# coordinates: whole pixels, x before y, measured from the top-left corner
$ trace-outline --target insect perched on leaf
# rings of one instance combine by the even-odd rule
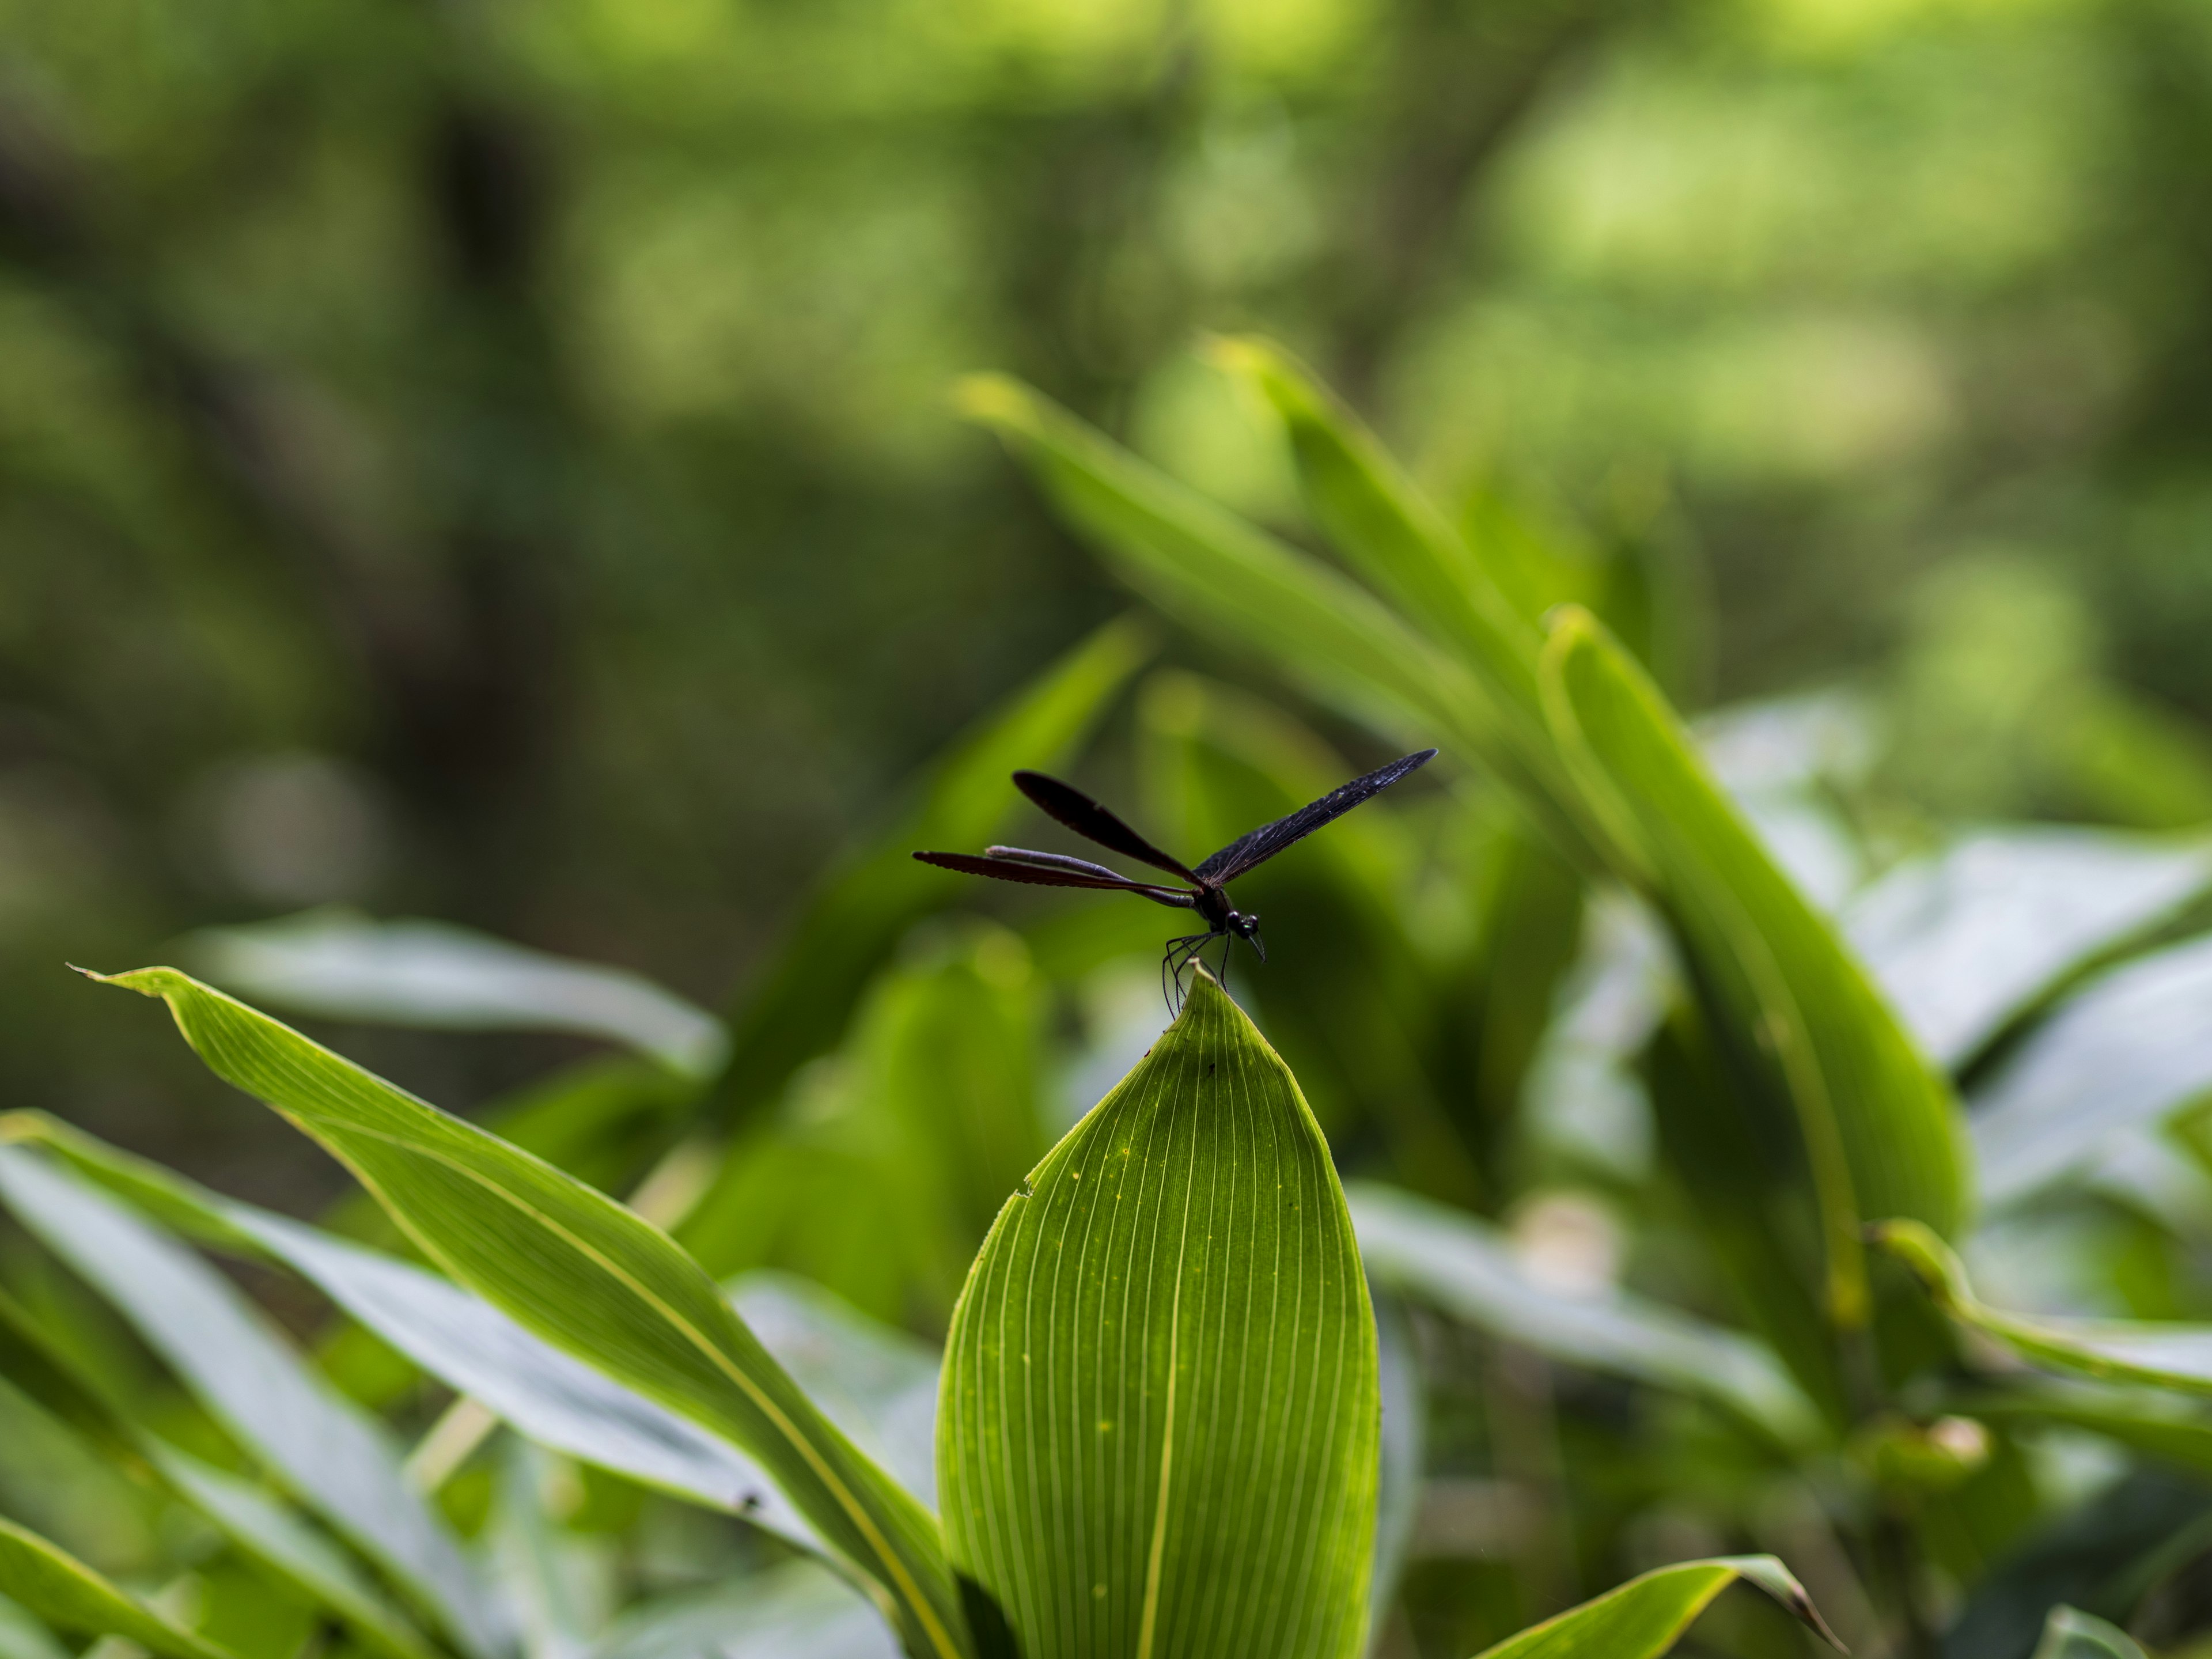
[[[1195,910],[1208,930],[1168,940],[1162,973],[1180,994],[1185,972],[1214,939],[1224,940],[1221,968],[1225,981],[1229,952],[1238,938],[1249,942],[1263,963],[1267,960],[1257,915],[1241,914],[1231,905],[1226,884],[1417,769],[1439,752],[1432,748],[1407,756],[1345,784],[1291,814],[1249,832],[1190,868],[1152,845],[1110,811],[1063,781],[1027,769],[1012,774],[1014,784],[1044,812],[1091,842],[1179,877],[1188,888],[1137,881],[1105,866],[1072,856],[1001,846],[989,847],[982,855],[917,850],[915,860],[946,869],[1017,883],[1127,891],[1169,907]]]

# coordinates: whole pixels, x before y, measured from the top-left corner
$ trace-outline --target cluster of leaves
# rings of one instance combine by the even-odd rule
[[[0,1119],[0,1200],[25,1233],[0,1310],[0,1411],[52,1469],[40,1514],[0,1468],[0,1644],[28,1659],[81,1632],[184,1659],[283,1659],[311,1643],[406,1659],[813,1654],[1514,1653],[1656,1656],[1736,1577],[1817,1625],[1791,1561],[1856,1650],[1942,1642],[1962,1659],[2136,1650],[2189,1638],[2212,1470],[2212,1329],[2188,1277],[2212,1152],[2190,1109],[2212,1085],[2191,920],[2212,882],[2212,846],[2055,830],[1982,830],[1899,857],[1852,814],[1848,715],[1823,703],[1753,711],[1692,734],[1644,665],[1666,661],[1662,588],[1636,556],[1574,560],[1492,501],[1463,533],[1294,362],[1246,341],[1218,354],[1283,431],[1327,558],[1199,497],[1015,384],[969,390],[1109,565],[1173,620],[1276,671],[1335,726],[1447,749],[1444,787],[1357,813],[1239,890],[1276,949],[1249,997],[1275,1045],[1208,979],[1160,1037],[1154,915],[1139,906],[1029,904],[1006,924],[931,916],[969,891],[905,855],[998,833],[1013,766],[1066,764],[1148,659],[1143,630],[1119,623],[1086,642],[933,768],[904,818],[821,885],[775,961],[723,1021],[636,979],[445,928],[324,913],[197,940],[199,971],[254,999],[355,1019],[581,1030],[633,1051],[553,1076],[477,1127],[445,1115],[197,978],[151,968],[112,981],[162,1000],[205,1063],[333,1153],[372,1196],[312,1227],[211,1193],[40,1114]],[[1130,767],[1171,843],[1198,848],[1318,793],[1349,770],[1310,721],[1193,675],[1156,674],[1136,696]],[[1729,1644],[1771,1650],[1805,1638],[1744,1597]],[[304,1350],[207,1259],[213,1254],[315,1337]]]

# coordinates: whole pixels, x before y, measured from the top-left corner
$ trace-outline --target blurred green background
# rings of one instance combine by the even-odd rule
[[[547,949],[636,967],[712,1006],[744,982],[814,873],[890,817],[905,777],[985,707],[1127,604],[944,395],[962,370],[1015,371],[1206,490],[1298,534],[1281,459],[1192,346],[1204,330],[1261,330],[1301,351],[1472,521],[1502,507],[1603,568],[1625,547],[1650,556],[1661,670],[1690,707],[1841,684],[1876,709],[1890,798],[1949,820],[2031,816],[2174,828],[2212,815],[2212,9],[2202,0],[445,0],[0,1],[0,1089],[252,1196],[308,1210],[339,1186],[172,1039],[62,971],[159,960],[184,930],[334,902],[462,921]],[[577,1049],[562,1040],[359,1031],[342,1046],[445,1104],[466,1109]],[[1239,665],[1173,638],[1166,657],[1236,678]]]

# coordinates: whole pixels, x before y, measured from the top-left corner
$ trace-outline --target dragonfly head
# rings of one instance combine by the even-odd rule
[[[1231,911],[1227,920],[1227,928],[1232,934],[1250,943],[1261,963],[1267,960],[1265,947],[1259,933],[1260,919],[1256,914],[1249,915]]]

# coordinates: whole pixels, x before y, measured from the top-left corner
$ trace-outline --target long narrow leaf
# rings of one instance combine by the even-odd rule
[[[1876,1224],[1869,1232],[1872,1242],[1906,1262],[1945,1312],[2035,1362],[2076,1375],[2139,1382],[2197,1394],[2212,1394],[2212,1325],[2179,1322],[2077,1319],[2022,1316],[1992,1308],[1978,1299],[1958,1257],[1930,1230],[1913,1221],[1896,1220]]]
[[[1407,1192],[1374,1182],[1358,1182],[1346,1191],[1364,1259],[1378,1279],[1406,1294],[1554,1358],[1713,1401],[1784,1444],[1806,1445],[1820,1436],[1820,1417],[1770,1351],[1753,1339],[1623,1292],[1573,1297],[1531,1280],[1492,1230],[1481,1221]]]
[[[1965,1149],[1951,1094],[1833,932],[1778,869],[1705,768],[1664,698],[1589,614],[1570,607],[1556,624],[1544,659],[1555,726],[1564,742],[1586,746],[1599,789],[1616,792],[1618,809],[1632,814],[1667,907],[1729,1009],[1729,1029],[1751,1034],[1772,1054],[1796,1114],[1828,1239],[1831,1305],[1846,1320],[1862,1316],[1864,1294],[1856,1222],[1861,1214],[1913,1216],[1945,1232],[1957,1225],[1968,1200]]]
[[[2052,1609],[2032,1659],[2147,1659],[2142,1648],[2124,1631],[2110,1622],[2063,1604]]]
[[[667,1595],[627,1610],[593,1649],[593,1659],[897,1659],[897,1644],[876,1613],[835,1577],[811,1564],[794,1562],[703,1589]]]
[[[277,1023],[171,969],[143,969],[107,981],[166,1000],[187,1040],[217,1074],[270,1104],[346,1164],[440,1266],[538,1335],[730,1439],[764,1466],[823,1538],[872,1584],[917,1651],[945,1659],[966,1650],[965,1626],[934,1523],[918,1504],[859,1452],[823,1418],[732,1311],[706,1273],[657,1229],[597,1191],[415,1098]]]
[[[1678,1564],[1649,1571],[1601,1595],[1486,1649],[1480,1659],[1655,1659],[1669,1650],[1722,1589],[1740,1580],[1760,1589],[1838,1651],[1842,1650],[1798,1582],[1776,1557],[1760,1556],[1717,1558]]]
[[[210,979],[232,991],[299,1012],[360,1022],[453,1029],[532,1029],[568,1031],[611,1039],[690,1075],[713,1075],[727,1054],[727,1035],[714,1017],[635,972],[541,952],[449,923],[416,920],[381,921],[348,909],[320,909],[264,923],[203,931],[185,943]]]
[[[179,1626],[54,1544],[9,1521],[0,1517],[0,1592],[32,1614],[60,1630],[94,1636],[121,1638],[167,1659],[237,1659],[234,1655]]]
[[[1364,1642],[1376,1498],[1378,1408],[1374,1318],[1330,1155],[1289,1072],[1219,987],[1201,973],[1180,1018],[1141,1063],[1056,1146],[1000,1213],[956,1313],[948,1349],[939,1432],[942,1503],[950,1547],[1006,1620],[1024,1659],[1226,1653],[1352,1656]]]
[[[21,1220],[119,1310],[226,1427],[293,1491],[430,1608],[456,1638],[478,1655],[498,1652],[506,1641],[502,1617],[455,1539],[401,1474],[401,1458],[377,1422],[315,1375],[233,1286],[206,1263],[110,1200],[18,1150],[0,1151],[0,1195]]]

